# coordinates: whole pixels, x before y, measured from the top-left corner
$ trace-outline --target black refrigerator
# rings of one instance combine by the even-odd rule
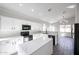
[[[75,23],[77,24],[74,24],[74,35],[75,33],[74,38],[74,53],[75,55],[79,55],[79,23]]]

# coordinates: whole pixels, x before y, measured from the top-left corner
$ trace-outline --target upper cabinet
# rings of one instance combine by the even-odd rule
[[[42,24],[37,23],[30,21],[29,21],[22,19],[13,18],[4,16],[0,16],[1,17],[0,20],[0,31],[2,34],[0,35],[4,34],[8,35],[15,34],[13,35],[19,34],[20,35],[21,30],[22,32],[22,27],[23,23],[25,25],[30,25],[31,27],[31,31],[35,31],[33,32],[38,31],[42,31]]]

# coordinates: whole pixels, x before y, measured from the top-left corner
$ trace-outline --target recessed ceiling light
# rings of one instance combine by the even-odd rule
[[[18,5],[21,7],[24,5],[21,3]]]
[[[66,8],[75,8],[77,6],[75,5],[71,5]]]
[[[34,12],[34,9],[32,9],[32,12]]]

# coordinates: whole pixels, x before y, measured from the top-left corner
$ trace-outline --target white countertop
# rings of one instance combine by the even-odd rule
[[[23,44],[19,45],[19,52],[22,52],[24,54],[29,55],[33,53],[34,52],[47,43],[53,39],[46,38],[48,37],[46,36],[42,37],[38,38],[40,39],[30,41]]]
[[[23,40],[22,41],[23,37],[21,36],[16,36],[14,37],[10,37],[4,38],[0,38],[0,55],[8,55],[12,54],[16,52],[16,46],[17,44],[21,44]],[[16,42],[16,43],[15,44],[15,42]]]

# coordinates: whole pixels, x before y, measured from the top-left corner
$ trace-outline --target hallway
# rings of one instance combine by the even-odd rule
[[[74,40],[72,38],[66,37],[61,37],[60,39],[59,37],[58,44],[57,46],[54,46],[54,55],[73,55],[74,53]]]

